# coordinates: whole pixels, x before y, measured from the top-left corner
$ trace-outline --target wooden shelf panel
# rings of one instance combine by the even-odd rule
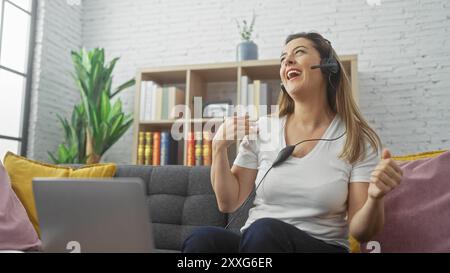
[[[180,119],[178,120],[160,120],[142,121],[141,120],[140,125],[150,125],[148,126],[157,125],[171,125],[175,123],[184,123],[185,121],[184,119]]]
[[[216,122],[223,122],[224,118],[199,118],[195,119],[187,119],[169,120],[141,121],[139,124],[142,126],[147,126],[167,125],[169,126],[175,123],[197,123]]]
[[[176,123],[172,121],[163,121],[161,122],[150,122],[140,123],[138,126],[138,132],[144,131],[149,132],[149,131],[154,132],[158,132],[167,131],[171,133],[172,129],[178,130],[182,133],[184,131],[186,127],[186,123],[182,122],[178,123]],[[174,128],[173,127],[174,125],[178,127]]]
[[[250,68],[272,66],[279,66],[281,62],[277,59],[270,59],[268,60],[257,60],[238,62],[231,62],[208,64],[197,64],[177,66],[167,66],[151,68],[146,68],[142,69],[137,73],[144,74],[152,74],[156,73],[169,74],[175,72],[181,73],[182,72],[184,73],[189,70],[197,71],[198,70],[204,71],[209,70],[225,69]],[[340,55],[339,58],[342,62],[348,62],[357,61],[357,55]]]
[[[222,118],[200,118],[198,119],[192,119],[188,120],[188,122],[195,123],[202,123],[211,122],[215,122],[220,123],[218,122],[222,122],[225,120]]]
[[[223,68],[201,69],[193,69],[190,71],[194,74],[198,75],[203,82],[236,82],[238,78],[237,70],[236,67],[225,67],[227,68]]]
[[[279,64],[274,65],[273,64],[266,66],[254,66],[242,67],[242,74],[247,76],[251,79],[266,80],[279,80],[280,78],[279,74],[280,66]]]
[[[168,68],[167,71],[162,70],[162,71],[143,70],[141,77],[142,81],[152,81],[156,82],[161,85],[168,84],[186,84],[187,72],[186,70],[180,70],[170,71]]]

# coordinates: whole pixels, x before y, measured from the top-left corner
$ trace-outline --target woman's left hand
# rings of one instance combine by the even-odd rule
[[[369,186],[368,193],[369,198],[378,199],[376,200],[383,198],[387,193],[391,191],[399,185],[401,181],[403,175],[403,171],[391,157],[391,155],[388,149],[383,149],[382,159],[374,170],[371,175],[371,182]]]

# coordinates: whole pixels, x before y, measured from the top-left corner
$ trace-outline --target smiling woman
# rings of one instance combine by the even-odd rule
[[[31,78],[31,66],[30,62],[31,56],[32,33],[36,1],[28,0],[0,0],[0,99],[1,103],[0,112],[0,159],[8,151],[25,154],[27,141],[27,125],[29,106],[29,91],[31,87],[30,76]]]
[[[375,235],[383,225],[384,217],[383,196],[399,184],[402,174],[397,165],[390,158],[389,150],[383,151],[381,162],[380,140],[361,115],[353,97],[350,83],[343,66],[332,47],[330,42],[317,33],[297,33],[287,38],[281,57],[280,76],[282,83],[282,91],[279,97],[279,112],[259,119],[254,129],[247,118],[235,117],[227,119],[217,132],[213,140],[213,155],[211,171],[211,179],[220,210],[229,214],[235,211],[255,194],[253,205],[248,218],[240,233],[216,227],[202,227],[187,238],[183,246],[183,252],[323,252],[344,253],[350,250],[348,238],[349,233],[360,241],[366,241]],[[245,134],[233,166],[230,170],[226,151],[238,134]],[[235,132],[232,137],[226,138],[225,132]]]

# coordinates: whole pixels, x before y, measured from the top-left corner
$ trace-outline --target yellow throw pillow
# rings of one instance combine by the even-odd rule
[[[358,253],[362,252],[360,250],[360,243],[355,239],[351,236],[349,236],[350,252],[351,253]]]
[[[81,167],[78,169],[70,169],[69,176],[71,178],[105,178],[112,177],[115,175],[116,171],[116,165],[114,164],[95,164],[93,165],[88,165]]]
[[[433,158],[438,156],[446,152],[448,150],[441,150],[439,151],[434,151],[408,155],[402,156],[393,157],[394,160],[399,161],[409,161],[422,159]]]
[[[101,164],[89,165],[76,169],[38,162],[8,152],[5,156],[3,163],[6,170],[10,176],[12,188],[25,208],[29,218],[37,232],[39,235],[39,224],[36,210],[32,184],[32,179],[37,177],[44,178],[48,177],[55,178],[61,177],[62,178],[101,178],[114,177],[116,170],[116,164]]]

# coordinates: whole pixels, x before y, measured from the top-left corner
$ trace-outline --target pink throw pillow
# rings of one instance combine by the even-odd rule
[[[370,243],[361,245],[361,252],[380,252],[384,253],[401,252],[425,252],[429,253],[444,252],[450,252],[450,150],[438,156],[433,158],[405,162],[400,164],[404,174],[401,185],[385,197],[385,227]]]
[[[9,177],[0,160],[0,250],[17,250],[21,251],[30,250],[39,250],[41,243],[36,232],[29,219],[25,209],[12,189]]]

